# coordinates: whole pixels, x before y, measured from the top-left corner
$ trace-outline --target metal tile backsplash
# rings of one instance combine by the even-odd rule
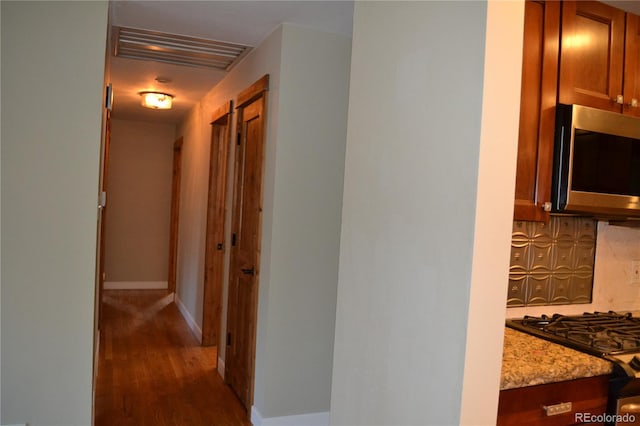
[[[583,304],[591,302],[593,283],[593,271],[596,237],[596,221],[590,218],[576,217],[553,216],[548,223],[515,221],[513,226],[507,307],[546,305]]]

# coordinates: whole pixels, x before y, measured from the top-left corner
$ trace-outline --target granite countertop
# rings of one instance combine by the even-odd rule
[[[608,374],[612,372],[613,364],[603,359],[580,352],[510,328],[505,327],[505,334],[500,389],[502,390],[549,383]]]

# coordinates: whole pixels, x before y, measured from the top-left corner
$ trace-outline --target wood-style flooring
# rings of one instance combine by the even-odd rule
[[[233,392],[223,381],[216,371],[217,354],[215,347],[201,347],[198,343],[168,293],[162,290],[110,290],[103,293],[103,322],[100,335],[99,364],[94,411],[95,426],[127,426],[168,426],[251,425],[246,412]]]

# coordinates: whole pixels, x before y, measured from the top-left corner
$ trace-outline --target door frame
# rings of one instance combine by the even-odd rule
[[[102,301],[104,288],[105,274],[106,276],[105,265],[106,237],[106,215],[107,209],[106,200],[108,189],[109,158],[111,138],[111,111],[106,108],[105,116],[104,139],[104,145],[102,149],[101,179],[99,200],[98,207],[99,208],[98,219],[98,256],[98,293],[96,305],[97,312],[97,330],[101,329],[103,319],[102,310]]]
[[[202,345],[207,346],[218,345],[221,331],[221,324],[224,278],[226,243],[225,239],[227,204],[228,169],[230,154],[229,146],[231,139],[231,118],[233,103],[229,101],[212,113],[208,194],[206,232],[204,278],[202,336]]]
[[[167,281],[168,285],[168,293],[176,293],[177,265],[178,237],[179,227],[180,188],[181,186],[182,160],[182,155],[183,137],[179,137],[173,144],[173,164],[172,181],[171,204],[170,219],[169,242],[168,273]]]
[[[237,326],[236,322],[237,308],[232,296],[238,292],[232,288],[239,279],[241,260],[234,242],[240,230],[240,225],[242,221],[239,194],[246,188],[244,180],[244,170],[240,167],[241,155],[246,146],[242,141],[244,137],[244,108],[261,99],[262,105],[261,117],[263,121],[261,133],[262,152],[258,155],[260,159],[257,165],[258,179],[248,182],[253,185],[258,194],[259,212],[262,212],[262,206],[264,195],[264,184],[265,158],[267,138],[267,127],[269,74],[267,74],[239,94],[237,98],[237,104],[236,132],[238,137],[235,149],[235,159],[233,186],[232,225],[231,223],[232,241],[230,249],[229,273],[227,301],[227,342],[225,362],[225,380],[234,390],[247,410],[250,410],[253,403],[253,391],[255,376],[255,363],[257,320],[260,268],[260,250],[262,231],[262,214],[260,213],[257,222],[256,246],[253,254],[255,262],[252,272],[255,290],[246,312],[249,312],[250,330],[246,346],[249,353],[245,355],[249,361],[247,368],[247,391],[245,395],[241,395],[233,385],[238,373],[238,366],[235,365],[239,357],[235,354],[235,342],[240,340],[236,334]]]

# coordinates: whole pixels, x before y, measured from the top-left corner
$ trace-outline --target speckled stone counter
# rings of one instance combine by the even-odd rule
[[[505,327],[505,334],[501,378],[501,390],[516,388],[575,379],[579,378],[610,374],[613,366],[611,362],[572,349]]]

